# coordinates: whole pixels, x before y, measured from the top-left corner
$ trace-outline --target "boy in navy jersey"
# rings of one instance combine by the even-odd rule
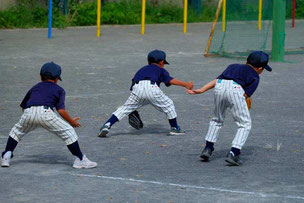
[[[97,163],[90,161],[81,151],[78,142],[78,137],[73,127],[77,127],[82,126],[78,123],[79,117],[72,118],[65,109],[65,90],[57,84],[58,80],[61,80],[61,67],[52,62],[43,65],[40,72],[41,82],[32,87],[28,92],[20,105],[24,113],[18,123],[14,126],[10,132],[6,147],[1,156],[2,160],[1,167],[10,167],[10,160],[13,156],[13,152],[17,145],[24,135],[38,127],[41,127],[55,134],[63,140],[72,154],[77,157],[76,158],[73,165],[74,168],[92,168],[97,166]],[[53,112],[53,108],[56,108],[57,112],[61,115],[62,119]]]
[[[252,95],[258,86],[260,80],[259,76],[265,68],[268,71],[272,71],[271,67],[267,65],[268,61],[268,55],[261,51],[254,51],[248,56],[246,64],[232,64],[228,66],[220,76],[203,86],[202,88],[194,90],[186,90],[190,94],[201,94],[215,87],[214,93],[215,99],[215,108],[214,112],[215,116],[211,119],[206,137],[206,145],[200,157],[204,161],[208,161],[214,150],[214,143],[218,140],[219,131],[223,125],[227,107],[231,110],[232,115],[238,127],[237,132],[233,141],[231,149],[226,158],[225,161],[232,165],[240,166],[242,162],[239,157],[241,148],[245,143],[251,128],[251,117],[247,106],[246,99]]]
[[[171,130],[167,135],[177,135],[184,134],[184,132],[177,123],[177,115],[175,109],[174,103],[169,97],[165,95],[159,87],[162,82],[167,86],[176,85],[184,87],[188,89],[192,89],[194,83],[190,82],[184,82],[170,76],[168,71],[164,68],[165,64],[169,64],[166,60],[166,55],[164,51],[158,50],[154,50],[149,53],[147,58],[148,64],[137,71],[137,72],[132,80],[131,93],[128,99],[123,106],[119,107],[112,115],[104,124],[101,128],[98,137],[106,137],[107,134],[112,125],[118,121],[119,121],[132,112],[138,109],[147,104],[151,104],[158,110],[166,114],[170,124]]]

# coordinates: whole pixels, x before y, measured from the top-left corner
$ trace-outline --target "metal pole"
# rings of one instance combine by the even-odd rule
[[[284,51],[285,45],[285,25],[286,5],[286,0],[276,0],[274,1],[273,2],[273,25],[272,44],[272,59],[275,61],[284,61],[285,49]]]
[[[63,5],[63,14],[66,15],[68,14],[68,0],[64,0]]]
[[[144,35],[145,33],[145,15],[146,5],[146,1],[144,0],[142,0],[142,12],[141,27],[141,34]]]
[[[262,21],[262,0],[259,0],[259,8],[258,23],[258,29],[261,30],[261,29],[262,25],[261,27]]]
[[[48,27],[48,38],[49,40],[52,36],[52,0],[49,0],[49,12]]]
[[[225,32],[226,26],[226,0],[223,0],[222,15],[222,32]]]
[[[293,4],[292,13],[292,28],[296,27],[295,26],[295,11],[296,7],[295,9],[296,5],[296,0],[293,0]]]
[[[99,37],[100,37],[100,24],[101,10],[101,0],[97,0],[97,31],[96,36]]]
[[[184,15],[183,28],[183,32],[186,33],[187,31],[187,14],[188,4],[188,0],[184,0]]]

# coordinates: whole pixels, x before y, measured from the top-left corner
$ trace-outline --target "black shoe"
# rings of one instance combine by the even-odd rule
[[[241,161],[239,156],[240,155],[236,156],[231,152],[229,152],[226,159],[225,160],[226,162],[234,166],[241,166],[243,164],[242,159]]]
[[[213,150],[214,149],[206,148],[202,151],[202,152],[200,156],[201,160],[206,162],[209,161],[210,156],[211,157]]]

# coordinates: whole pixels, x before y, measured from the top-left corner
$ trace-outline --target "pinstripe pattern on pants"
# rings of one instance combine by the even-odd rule
[[[150,104],[154,106],[157,110],[166,114],[168,119],[172,119],[177,117],[174,104],[172,100],[162,92],[162,90],[156,85],[158,84],[151,84],[151,80],[141,80],[143,81],[139,81],[139,83],[134,85],[131,93],[129,97],[126,102],[113,113],[118,119],[119,120],[123,119],[126,116],[135,110],[136,110],[145,105]]]
[[[26,134],[38,127],[41,127],[55,134],[60,138],[68,145],[73,143],[79,139],[73,127],[68,123],[59,117],[50,109],[46,109],[42,106],[35,106],[25,109],[25,110],[18,123],[16,123],[8,135],[19,142]]]
[[[236,148],[241,149],[245,143],[249,134],[251,127],[251,119],[244,95],[244,91],[242,87],[238,84],[232,80],[218,80],[215,87],[214,92],[214,101],[215,105],[214,116],[211,120],[209,124],[209,128],[205,140],[214,143],[217,141],[219,135],[219,131],[222,127],[224,125],[224,121],[227,109],[231,109],[232,116],[238,127],[235,137],[232,142],[232,147]]]

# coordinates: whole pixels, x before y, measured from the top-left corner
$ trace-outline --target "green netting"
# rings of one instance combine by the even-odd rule
[[[211,45],[209,50],[209,54],[214,54],[229,57],[239,57],[248,56],[248,53],[254,50],[262,50],[271,54],[272,34],[272,14],[273,10],[272,5],[273,0],[262,0],[262,13],[261,30],[258,29],[259,4],[259,0],[226,0],[226,28],[224,32],[222,30],[222,8],[217,23]],[[286,20],[285,39],[285,53],[304,53],[304,42],[303,38],[304,28],[303,29],[304,22],[301,20],[296,20],[296,24],[295,28],[291,28],[291,20]],[[292,2],[288,0],[287,3],[288,7]]]
[[[267,47],[267,40],[269,33],[271,25],[272,15],[272,0],[263,0],[262,13],[261,30],[258,29],[259,4],[259,0],[227,0],[226,7],[226,27],[223,33],[222,26],[222,8],[216,27],[210,48],[209,53],[211,53],[231,57],[243,56],[247,55],[252,50],[262,50],[266,51]]]

